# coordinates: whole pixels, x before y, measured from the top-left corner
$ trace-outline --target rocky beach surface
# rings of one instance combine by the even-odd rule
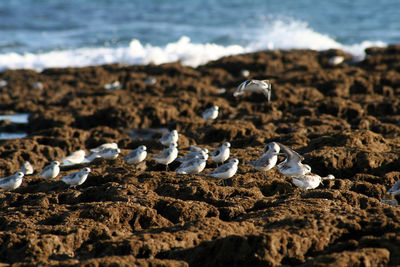
[[[28,124],[16,124],[6,120],[0,122],[0,132],[27,132],[27,138],[0,140],[0,177],[18,172],[24,161],[31,161],[36,173],[25,178],[20,188],[10,192],[0,191],[0,263],[18,266],[32,265],[99,266],[131,265],[148,266],[260,266],[296,265],[315,266],[373,266],[400,265],[400,207],[381,202],[390,198],[392,204],[397,200],[387,195],[387,191],[400,177],[400,45],[384,48],[368,48],[365,60],[354,62],[352,56],[339,50],[317,52],[309,50],[268,51],[223,58],[195,68],[185,67],[179,63],[141,66],[111,65],[80,68],[46,69],[41,72],[30,70],[8,70],[0,73],[0,80],[7,81],[0,89],[0,114],[30,113]],[[211,158],[202,174],[182,175],[173,171],[180,165],[175,161],[168,170],[148,158],[136,167],[126,164],[121,158],[140,145],[146,145],[149,156],[158,154],[164,147],[158,142],[162,132],[175,129],[179,132],[178,148],[180,156],[186,154],[190,145],[198,145],[211,150],[226,141],[231,142],[231,156],[240,160],[238,172],[223,186],[221,182],[203,174],[214,169]],[[312,172],[324,176],[332,173],[337,179],[326,181],[315,189],[306,191],[298,188],[275,168],[265,173],[255,171],[246,161],[257,159],[266,143],[279,142],[296,150],[312,168]],[[116,160],[97,159],[90,163],[61,168],[61,175],[53,180],[43,180],[38,174],[44,166],[79,149],[88,150],[107,142],[116,142],[122,152]],[[248,93],[235,98],[232,94],[246,78],[271,80],[273,93],[269,104],[261,93]],[[60,177],[89,166],[92,171],[84,184],[74,189],[64,184]],[[204,120],[200,113],[214,105],[220,106],[219,115],[215,121]],[[104,89],[105,85],[117,81],[121,84],[113,90]],[[331,59],[336,56],[343,57],[344,63],[335,64]],[[248,71],[249,77],[243,77],[244,70]]]

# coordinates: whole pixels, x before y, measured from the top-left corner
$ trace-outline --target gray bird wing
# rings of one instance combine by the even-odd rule
[[[400,190],[400,180],[396,182],[387,192],[388,193],[392,193],[397,191]]]
[[[220,166],[214,170],[209,173],[210,174],[220,173],[228,171],[231,167],[232,168],[233,163],[229,162],[229,163],[224,164]]]
[[[77,173],[72,173],[62,178],[64,180],[68,180],[72,181],[73,180],[79,175],[80,175],[80,172],[75,172]]]
[[[232,94],[235,96],[242,95],[244,92],[245,87],[251,82],[251,80],[247,80],[243,82],[237,87],[237,88],[235,92]]]
[[[128,155],[123,158],[125,160],[126,160],[130,158],[137,157],[139,153],[139,149],[135,149],[131,151]]]
[[[296,162],[300,162],[305,159],[299,154],[295,151],[284,145],[280,143],[277,144],[281,147],[280,148],[286,156],[287,158],[287,162],[295,161]]]
[[[266,89],[262,90],[263,93],[267,99],[268,102],[270,102],[271,95],[271,91],[269,87],[268,89]]]
[[[53,166],[52,165],[48,165],[44,167],[41,173],[41,174],[45,172],[50,170]]]
[[[13,175],[11,176],[0,179],[0,185],[2,185],[10,182],[15,177]]]
[[[221,152],[221,148],[219,147],[215,149],[211,152],[211,154],[213,157],[218,156]]]
[[[167,133],[163,135],[160,139],[160,141],[164,141],[162,142],[167,141],[169,140],[167,139],[169,139],[171,134],[169,133]]]
[[[171,148],[166,148],[168,149],[165,149],[162,151],[157,155],[152,158],[167,158],[172,151],[171,152]]]

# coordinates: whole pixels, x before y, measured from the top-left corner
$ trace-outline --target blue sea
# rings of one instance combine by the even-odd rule
[[[50,67],[82,66],[115,63],[142,64],[153,63],[158,64],[180,60],[184,65],[197,66],[224,56],[270,49],[288,49],[307,48],[321,50],[332,48],[342,49],[358,57],[362,57],[366,47],[400,43],[400,1],[396,0],[372,1],[374,0],[332,1],[302,0],[180,0],[67,0],[9,0],[0,2],[0,70],[26,68],[31,68],[39,70]]]

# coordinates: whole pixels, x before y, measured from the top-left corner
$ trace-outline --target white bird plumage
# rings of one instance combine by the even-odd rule
[[[143,145],[140,146],[133,150],[126,156],[122,159],[125,160],[128,164],[132,164],[136,165],[143,161],[144,161],[147,156],[147,147]]]
[[[46,166],[45,166],[40,174],[41,177],[47,180],[48,179],[53,179],[58,176],[58,175],[60,171],[60,164],[58,161],[54,161],[50,164]]]
[[[116,143],[105,143],[95,148],[89,150],[92,152],[95,152],[96,153],[101,151],[105,149],[112,148],[116,149],[117,147],[118,149],[118,144]]]
[[[168,170],[168,165],[174,161],[177,157],[178,153],[177,144],[175,143],[171,143],[169,147],[160,152],[158,155],[150,157],[152,159],[156,161],[161,164],[166,165],[166,170]]]
[[[239,85],[237,89],[233,94],[236,97],[245,93],[246,92],[253,92],[260,91],[264,94],[267,99],[268,103],[270,101],[271,95],[272,86],[269,80],[246,80]]]
[[[206,160],[207,160],[209,156],[208,155],[208,149],[204,148],[199,148],[198,150],[189,152],[189,153],[182,157],[177,159],[179,162],[183,162],[188,161],[196,157],[200,157],[201,156]]]
[[[167,133],[164,134],[159,140],[162,145],[167,146],[168,146],[172,143],[177,143],[178,139],[178,134],[177,130],[172,130],[171,132]]]
[[[182,162],[180,166],[176,169],[176,172],[184,174],[195,174],[199,173],[204,170],[204,169],[206,165],[206,160],[203,155],[204,154],[198,154],[193,158],[189,160]]]
[[[211,152],[212,160],[218,164],[218,163],[222,163],[228,159],[230,155],[230,150],[231,144],[228,142],[224,142],[222,145],[216,148]]]
[[[214,178],[223,180],[228,179],[232,177],[236,174],[238,168],[239,160],[235,158],[234,158],[229,161],[229,162],[222,165],[218,167],[214,170],[206,174],[214,177]]]
[[[121,152],[119,148],[107,148],[102,150],[96,153],[98,154],[98,155],[106,160],[113,160],[117,158],[120,152]]]
[[[33,167],[29,161],[25,161],[21,167],[21,170],[20,170],[26,177],[26,175],[30,175],[33,174],[34,170]]]
[[[22,183],[22,182],[24,175],[22,172],[18,172],[14,174],[13,175],[3,178],[0,179],[0,188],[5,189],[3,190],[9,191],[17,189]]]
[[[322,177],[318,175],[313,174],[315,175],[308,174],[310,175],[300,175],[292,176],[292,180],[293,184],[300,188],[307,190],[310,189],[314,189],[318,187],[321,184],[322,180],[331,180],[335,178],[332,174],[331,176],[331,174],[325,177]]]
[[[62,181],[67,184],[71,186],[69,187],[74,187],[74,188],[79,185],[83,184],[86,180],[88,176],[88,175],[91,171],[91,169],[87,167],[85,167],[80,171],[72,173],[61,178]]]
[[[62,159],[63,165],[71,165],[78,164],[83,162],[85,158],[85,151],[83,150],[79,150],[73,152],[66,157]]]
[[[303,175],[307,174],[311,172],[311,168],[310,166],[306,164],[302,164],[303,157],[293,150],[282,144],[278,143],[280,147],[280,149],[286,157],[286,159],[282,162],[277,165],[276,166],[281,173],[287,176],[302,175]]]
[[[202,114],[203,119],[210,120],[214,120],[218,117],[219,111],[219,107],[214,105],[214,106],[211,107],[205,110]]]
[[[278,158],[278,154],[280,150],[280,149],[279,145],[275,142],[270,142],[272,143],[267,144],[264,149],[265,153],[258,159],[257,160],[248,162],[251,166],[253,166],[256,170],[265,172],[271,169],[276,165]]]

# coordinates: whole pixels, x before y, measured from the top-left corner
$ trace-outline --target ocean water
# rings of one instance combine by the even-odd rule
[[[70,0],[66,1],[48,0],[9,0],[0,2],[0,69],[33,68],[39,70],[50,67],[82,66],[112,63],[144,64],[151,63],[158,64],[180,60],[184,65],[196,66],[223,56],[269,49],[307,48],[321,50],[332,48],[342,49],[362,58],[366,47],[400,43],[400,1],[396,0],[373,1],[369,0],[356,0],[352,1],[280,0],[149,0]]]

